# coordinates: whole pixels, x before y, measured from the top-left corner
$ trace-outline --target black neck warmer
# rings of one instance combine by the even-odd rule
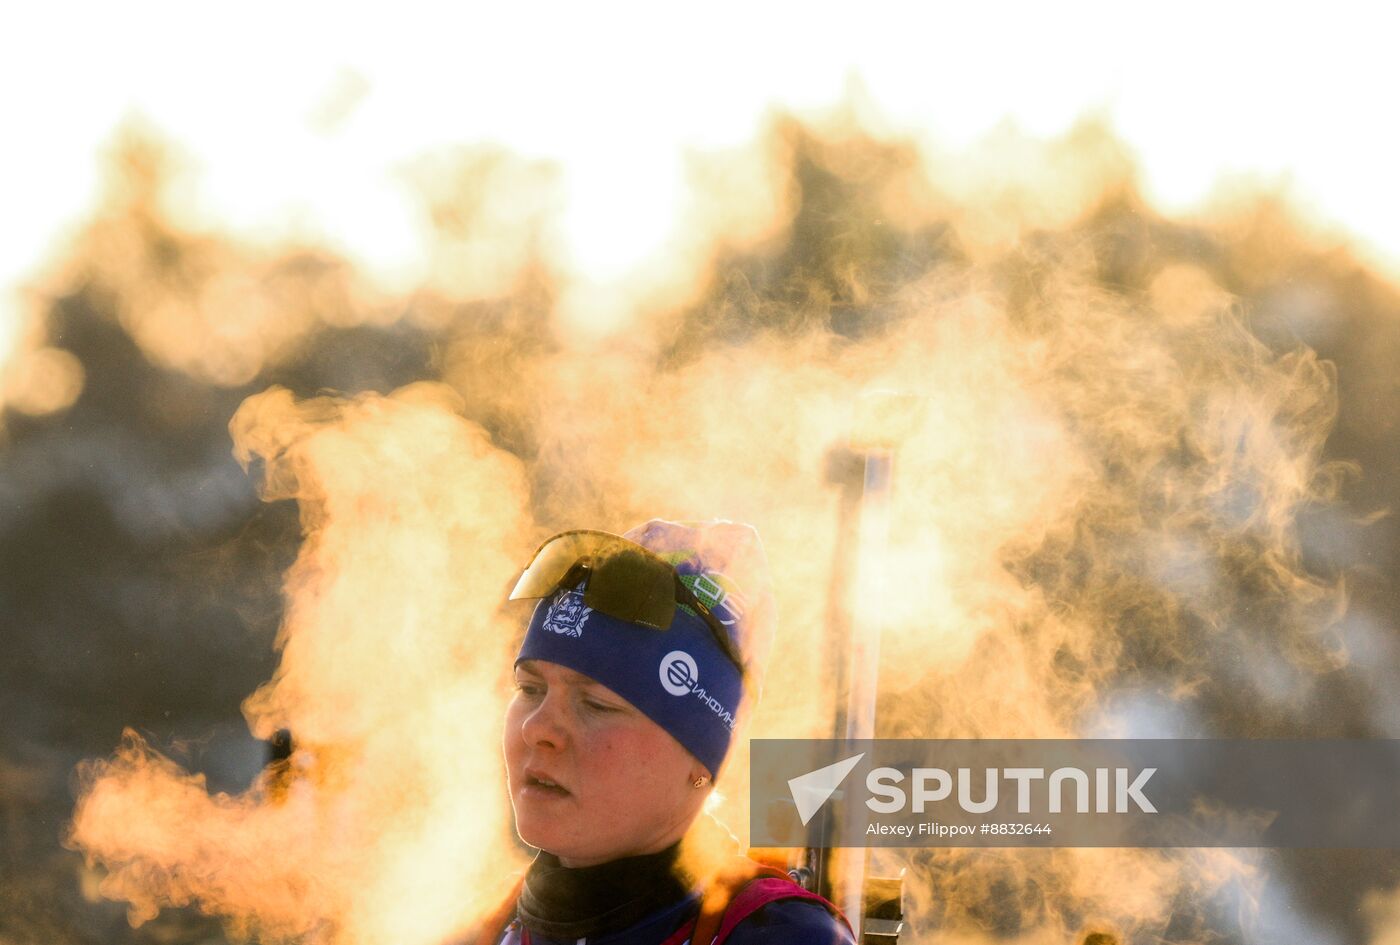
[[[602,935],[627,928],[648,915],[687,897],[693,885],[677,867],[680,842],[658,853],[625,858],[589,867],[567,868],[554,855],[541,851],[529,868],[516,906],[520,920],[532,931],[547,938],[571,940]]]

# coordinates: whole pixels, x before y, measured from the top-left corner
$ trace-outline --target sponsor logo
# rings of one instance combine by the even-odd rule
[[[743,620],[747,605],[735,582],[722,573],[698,568],[693,562],[700,554],[694,549],[683,549],[660,555],[676,567],[682,581],[723,626],[732,630]],[[682,605],[683,611],[692,612],[690,607]]]
[[[545,629],[566,636],[581,637],[585,625],[592,612],[583,602],[583,595],[581,591],[574,589],[557,595],[550,605],[543,624]]]
[[[659,672],[661,684],[672,696],[684,696],[691,692],[698,682],[698,667],[694,659],[685,651],[675,650],[665,655],[660,662]]]
[[[742,619],[745,611],[745,602],[732,581],[719,572],[701,572],[693,575],[683,575],[682,579],[701,602],[725,627],[733,629]]]
[[[659,679],[664,689],[673,696],[692,695],[713,712],[726,727],[733,731],[735,724],[735,714],[699,684],[698,665],[692,656],[684,651],[676,650],[668,653],[661,659],[659,666]]]

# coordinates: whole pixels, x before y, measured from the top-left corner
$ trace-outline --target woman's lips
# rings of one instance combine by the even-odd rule
[[[569,792],[562,788],[555,786],[548,786],[536,782],[523,785],[519,792],[521,797],[530,800],[561,800],[571,796]]]
[[[526,771],[519,793],[522,797],[537,800],[562,799],[570,796],[570,792],[544,775]]]

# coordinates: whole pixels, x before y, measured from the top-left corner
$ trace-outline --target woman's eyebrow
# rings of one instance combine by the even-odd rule
[[[611,704],[622,705],[626,704],[624,699],[602,685],[590,680],[580,687],[588,697]]]
[[[568,667],[555,665],[554,671],[561,683],[571,684],[579,687],[600,685],[597,681],[583,673],[579,672]]]

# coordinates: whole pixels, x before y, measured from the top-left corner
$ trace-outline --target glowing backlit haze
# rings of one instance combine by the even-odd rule
[[[186,6],[146,4],[116,12],[56,7],[5,66],[8,89],[44,90],[20,103],[20,124],[44,147],[7,156],[4,279],[35,282],[7,316],[24,354],[0,399],[36,419],[15,425],[20,447],[56,436],[54,470],[77,469],[64,429],[120,434],[126,402],[158,449],[148,477],[163,487],[191,452],[165,425],[213,426],[269,500],[296,499],[302,538],[286,577],[276,671],[239,697],[254,735],[290,728],[296,752],[226,795],[136,736],[84,765],[68,845],[85,855],[89,896],[128,902],[134,922],[191,902],[241,932],[346,945],[433,944],[490,904],[520,851],[511,844],[496,738],[517,611],[496,607],[532,543],[565,526],[623,529],[647,518],[733,517],[758,527],[772,562],[782,671],[752,721],[756,735],[823,735],[837,687],[822,684],[829,587],[839,563],[830,449],[858,432],[895,451],[887,549],[881,568],[879,734],[908,737],[1127,735],[1301,733],[1344,671],[1386,688],[1386,660],[1349,662],[1348,561],[1304,544],[1305,524],[1360,555],[1385,544],[1383,527],[1359,538],[1337,496],[1352,468],[1325,449],[1336,430],[1362,444],[1400,428],[1393,288],[1318,233],[1343,224],[1372,259],[1396,251],[1389,158],[1381,97],[1382,31],[1334,6],[1328,26],[1285,13],[1194,7],[1127,13],[1103,3],[1054,8],[865,6],[857,19],[797,6],[717,6],[674,20],[651,7],[396,9],[390,22],[352,21],[331,4],[249,5],[214,21]],[[931,851],[910,854],[909,915],[970,944],[1013,912],[1024,942],[1063,942],[1097,925],[1156,936],[1184,910],[1209,918],[1231,888],[1248,900],[1282,870],[1265,855],[1127,850]],[[1292,203],[1251,202],[1237,179],[1220,191],[1240,212],[1197,218],[1223,171],[1288,183]],[[747,773],[739,750],[711,809],[742,835]],[[912,393],[910,412],[858,418],[870,390]],[[1397,731],[1379,707],[1373,720],[1323,713],[1316,730]],[[1107,117],[1122,139],[1079,119],[1087,108]],[[155,133],[112,136],[127,119]]]
[[[288,726],[299,740],[288,769],[235,796],[207,794],[203,782],[137,741],[85,766],[69,842],[136,922],[186,902],[271,938],[318,933],[329,945],[376,945],[391,927],[398,941],[433,945],[491,903],[489,864],[514,864],[496,738],[512,621],[498,602],[527,548],[548,533],[583,523],[618,531],[652,516],[684,520],[724,515],[756,525],[768,551],[779,613],[777,673],[753,719],[755,735],[820,736],[840,695],[823,680],[828,590],[837,561],[828,451],[851,434],[895,450],[887,552],[879,604],[855,604],[884,625],[876,732],[895,737],[1064,737],[1104,729],[1140,734],[1134,687],[1160,694],[1187,716],[1210,705],[1191,696],[1218,674],[1253,706],[1302,704],[1344,660],[1334,639],[1345,596],[1337,580],[1310,574],[1300,555],[1297,518],[1332,501],[1343,472],[1321,454],[1338,410],[1335,370],[1296,341],[1275,352],[1258,339],[1231,289],[1277,262],[1290,233],[1285,217],[1198,237],[1121,194],[1125,163],[1093,129],[1007,158],[1040,169],[1031,188],[969,207],[943,202],[908,148],[849,132],[825,138],[789,124],[770,136],[804,190],[774,247],[724,261],[693,308],[673,299],[603,346],[552,327],[548,288],[518,287],[495,309],[421,297],[389,308],[405,320],[450,326],[431,365],[442,381],[340,400],[256,389],[232,417],[233,445],[269,498],[297,498],[304,538],[287,580],[280,669],[242,705],[257,736]],[[360,317],[342,294],[342,273],[296,255],[262,257],[161,223],[146,151],[126,156],[116,189],[63,271],[114,316],[153,365],[216,385],[260,384],[326,313]],[[1068,940],[1094,918],[1129,934],[1161,931],[1182,908],[1205,911],[1222,889],[1258,890],[1260,859],[1217,852],[926,850],[909,854],[908,910],[913,923],[970,933],[1003,887],[1031,896],[1017,919],[1047,942]],[[717,817],[743,837],[747,775],[742,747],[721,773]],[[518,164],[474,159],[449,192],[471,196],[515,180]],[[1000,253],[984,250],[999,221],[1054,220]],[[874,410],[862,393],[904,391],[908,410]],[[721,217],[738,197],[722,186],[709,193]]]
[[[556,235],[580,282],[563,304],[594,314],[627,305],[622,283],[656,255],[671,255],[687,200],[686,150],[727,150],[749,142],[772,107],[809,112],[853,95],[879,121],[945,149],[964,150],[1005,120],[1039,136],[1059,134],[1087,111],[1108,117],[1141,162],[1144,192],[1167,212],[1189,210],[1208,198],[1222,174],[1245,175],[1287,188],[1323,222],[1341,224],[1381,261],[1400,260],[1400,221],[1393,178],[1398,149],[1387,97],[1393,90],[1389,29],[1375,4],[1331,3],[1325,13],[1287,5],[1186,3],[1165,7],[1107,3],[866,4],[860,11],[792,3],[707,5],[703,11],[643,4],[402,4],[390,14],[356,15],[337,3],[254,3],[215,13],[202,5],[142,2],[115,7],[71,2],[29,6],[7,18],[10,41],[0,62],[10,140],[0,180],[1,361],[23,312],[14,292],[96,199],[98,152],[121,120],[140,115],[185,150],[193,182],[173,208],[186,224],[227,228],[258,238],[309,238],[341,248],[397,290],[423,278],[428,237],[402,182],[404,164],[447,144],[491,142],[561,166],[566,204]]]

